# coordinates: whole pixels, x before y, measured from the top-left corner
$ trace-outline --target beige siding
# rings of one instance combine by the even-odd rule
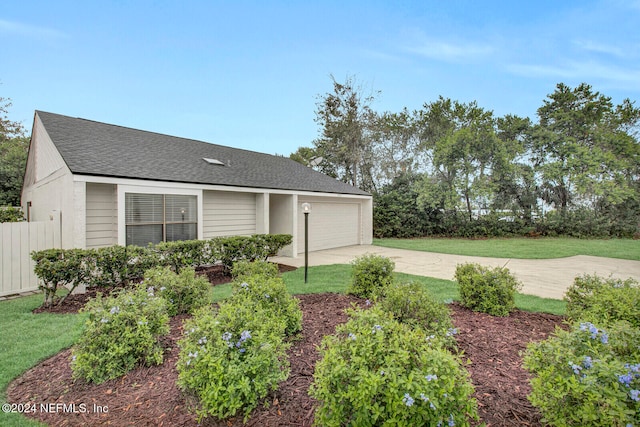
[[[117,232],[117,206],[116,185],[104,184],[87,183],[86,188],[86,248],[94,248],[114,245],[118,243]]]
[[[313,208],[309,214],[309,250],[311,251],[361,244],[361,205],[360,201],[332,199],[325,200],[318,198],[304,198],[300,197],[298,205],[298,227],[297,231],[298,241],[298,252],[304,252],[305,245],[304,241],[305,235],[304,231],[305,221],[301,206],[305,202],[310,202]]]
[[[256,198],[254,193],[240,193],[217,191],[204,191],[203,196],[203,238],[208,239],[219,236],[240,235],[250,235],[256,233]]]

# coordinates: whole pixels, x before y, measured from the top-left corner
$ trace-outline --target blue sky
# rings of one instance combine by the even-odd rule
[[[515,114],[536,119],[536,111],[560,81],[574,87],[584,81],[619,104],[624,98],[640,101],[640,0],[486,1],[255,1],[56,1],[5,0],[0,3],[0,38],[3,65],[0,71],[0,96],[12,99],[8,118],[22,122],[30,130],[35,109],[264,152],[288,155],[301,146],[310,146],[320,130],[314,121],[317,96],[331,91],[331,73],[339,82],[352,75],[368,90],[382,91],[373,106],[378,111],[414,110],[442,96],[463,102],[474,101],[499,116]]]

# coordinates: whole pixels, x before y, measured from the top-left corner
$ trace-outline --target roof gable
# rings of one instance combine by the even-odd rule
[[[364,195],[368,193],[316,171],[287,158],[182,138],[45,112],[36,111],[48,134],[72,173],[78,174],[201,184],[224,185],[246,187]],[[209,163],[205,159],[217,159],[222,165]]]

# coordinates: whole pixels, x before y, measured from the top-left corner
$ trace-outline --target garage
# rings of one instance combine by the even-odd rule
[[[309,251],[312,251],[361,244],[361,204],[350,201],[330,201],[299,198],[298,207],[298,219],[297,245],[299,254],[305,251],[305,235],[304,230],[305,224],[302,204],[306,202],[311,203],[311,211],[309,215]]]

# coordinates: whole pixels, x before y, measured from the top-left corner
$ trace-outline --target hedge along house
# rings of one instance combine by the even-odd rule
[[[55,114],[36,110],[22,193],[22,207],[29,221],[44,221],[59,216],[63,248],[95,248],[113,245],[145,245],[162,241],[198,239],[209,239],[217,236],[248,235],[259,233],[284,233],[293,235],[293,243],[279,255],[294,256],[304,251],[304,218],[301,205],[308,201],[312,206],[309,221],[309,250],[318,250],[360,244],[370,244],[372,240],[372,197],[367,193],[286,158]]]

